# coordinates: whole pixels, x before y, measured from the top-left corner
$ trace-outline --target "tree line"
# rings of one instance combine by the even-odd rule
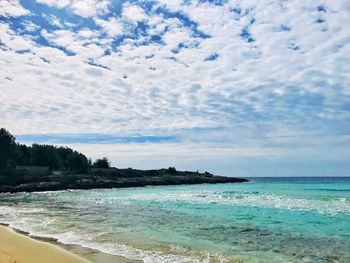
[[[4,128],[0,128],[0,169],[12,169],[17,166],[47,166],[51,170],[63,170],[78,173],[84,173],[88,171],[90,167],[105,168],[109,168],[110,164],[107,158],[97,159],[93,164],[85,155],[74,150],[68,147],[59,147],[51,145],[32,144],[31,146],[17,143],[14,136]]]

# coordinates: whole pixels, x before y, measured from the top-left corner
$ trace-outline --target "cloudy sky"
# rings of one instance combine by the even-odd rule
[[[0,0],[0,125],[14,134],[20,142],[29,144],[35,142],[70,146],[93,158],[107,156],[117,167],[157,168],[175,166],[179,169],[206,170],[219,174],[237,176],[350,176],[350,2],[346,0],[170,0],[131,1],[111,0]]]

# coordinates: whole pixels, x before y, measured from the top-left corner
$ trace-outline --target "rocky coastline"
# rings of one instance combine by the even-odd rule
[[[207,184],[230,183],[238,183],[247,182],[247,179],[213,175],[207,172],[202,173],[198,172],[184,171],[178,171],[173,168],[153,170],[139,170],[130,168],[126,169],[109,168],[98,170],[84,174],[76,174],[54,175],[42,176],[23,174],[17,174],[13,175],[12,180],[8,180],[8,176],[4,177],[0,177],[0,192],[7,192],[12,193],[19,192],[52,191],[74,189],[89,189],[112,188],[139,187],[148,186],[170,185],[193,184]]]

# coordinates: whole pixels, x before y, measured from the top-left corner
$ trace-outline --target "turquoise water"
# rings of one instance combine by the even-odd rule
[[[104,252],[143,260],[147,262],[336,262],[350,262],[350,178],[252,178],[250,183],[235,184],[167,186],[120,189],[92,190],[82,190],[36,193],[24,193],[12,195],[0,195],[0,221],[33,234],[56,237],[63,243],[77,244],[98,249]]]

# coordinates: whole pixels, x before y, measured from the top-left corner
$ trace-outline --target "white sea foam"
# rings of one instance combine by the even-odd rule
[[[330,200],[313,199],[295,198],[287,196],[271,194],[265,194],[263,193],[259,194],[248,192],[228,192],[206,191],[182,191],[172,192],[167,192],[139,194],[127,198],[129,203],[130,199],[139,200],[165,202],[178,202],[201,203],[230,204],[240,206],[247,206],[267,208],[272,208],[296,210],[313,211],[323,214],[333,215],[341,213],[350,214],[350,200],[345,198],[334,198]]]
[[[300,198],[288,196],[269,193],[261,193],[245,191],[220,191],[194,190],[188,191],[184,190],[182,191],[162,191],[155,193],[137,193],[126,196],[117,196],[95,199],[94,202],[98,204],[106,204],[111,205],[114,203],[122,203],[127,205],[134,201],[163,202],[177,202],[207,204],[213,203],[218,204],[225,204],[239,206],[246,206],[266,208],[272,208],[305,211],[313,211],[322,214],[330,215],[343,214],[350,214],[350,198],[336,197],[330,199]]]
[[[64,231],[60,230],[61,226],[50,217],[41,216],[40,219],[35,217],[36,213],[44,211],[41,209],[33,208],[18,208],[7,206],[0,206],[0,222],[8,224],[10,227],[27,232],[31,235],[55,238],[59,242],[66,244],[74,244],[89,248],[98,250],[104,253],[121,256],[138,260],[141,260],[146,263],[168,263],[172,262],[187,263],[194,262],[203,263],[210,262],[207,260],[202,260],[193,256],[186,256],[166,253],[162,251],[152,250],[144,250],[131,247],[123,244],[99,242],[94,241],[96,234],[83,233],[78,230]]]

